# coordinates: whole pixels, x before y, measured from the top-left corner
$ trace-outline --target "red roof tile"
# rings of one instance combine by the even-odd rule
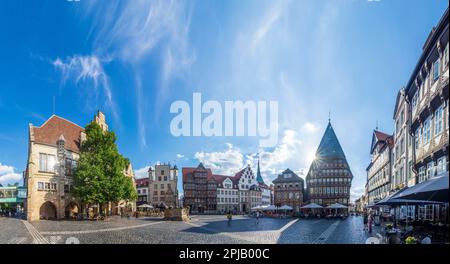
[[[80,135],[85,129],[65,119],[55,115],[52,115],[42,126],[38,127],[30,126],[34,137],[34,142],[49,145],[56,146],[57,141],[62,134],[65,140],[65,145],[66,149],[70,150],[77,153],[80,153]]]
[[[376,137],[378,141],[387,141],[385,140],[391,136],[387,134],[376,130],[374,132]]]

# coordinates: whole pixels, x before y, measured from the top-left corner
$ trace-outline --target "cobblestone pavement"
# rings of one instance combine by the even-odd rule
[[[252,243],[282,243],[306,244],[313,243],[337,243],[341,244],[364,243],[369,236],[376,236],[377,229],[370,235],[363,230],[362,217],[351,216],[344,220],[336,220],[316,219],[308,220],[289,218],[283,219],[261,218],[257,224],[256,219],[243,216],[234,216],[230,224],[223,215],[192,216],[191,222],[164,221],[160,218],[128,218],[113,217],[105,221],[38,221],[30,223],[15,218],[0,218],[0,243],[134,243],[170,243],[181,244],[200,243],[205,244],[212,243],[229,244]]]
[[[0,244],[15,244],[28,243],[32,243],[32,237],[21,220],[16,218],[12,218],[0,217]]]

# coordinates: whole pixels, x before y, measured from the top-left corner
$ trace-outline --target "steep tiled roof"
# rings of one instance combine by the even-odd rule
[[[304,182],[304,180],[295,173],[288,168],[280,174],[278,176],[275,180],[271,181],[274,183],[278,183],[293,182]],[[292,176],[288,178],[285,178],[284,175],[286,174],[291,174]]]
[[[65,140],[65,147],[73,152],[80,153],[80,134],[85,130],[81,127],[65,119],[55,115],[52,115],[41,127],[37,127],[30,125],[31,140],[37,143],[45,144],[49,145],[56,146],[58,140],[62,135]]]
[[[376,139],[380,141],[384,141],[391,136],[383,132],[375,130],[374,132]]]
[[[182,168],[182,173],[183,181],[185,181],[186,180],[188,175],[192,174],[194,171],[199,170],[206,170],[207,174],[207,180],[215,180],[215,179],[212,172],[210,168],[205,168],[201,162],[198,167],[186,167]]]
[[[316,156],[323,157],[341,157],[345,158],[345,155],[342,149],[335,133],[331,125],[331,123],[328,123],[328,125],[322,138],[318,148],[316,152]]]
[[[136,187],[144,187],[149,185],[149,178],[142,178],[140,179],[136,179],[135,181],[136,183]]]

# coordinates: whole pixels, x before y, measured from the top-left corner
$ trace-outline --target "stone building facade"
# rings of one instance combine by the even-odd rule
[[[304,198],[304,180],[292,171],[289,169],[287,169],[280,174],[279,174],[277,178],[273,180],[274,188],[274,205],[279,207],[285,205],[291,206],[295,212],[299,212],[300,208],[303,204]]]
[[[178,169],[176,165],[172,166],[169,164],[158,164],[153,167],[150,167],[148,171],[149,177],[149,183],[148,202],[155,207],[162,206],[172,207],[174,208],[178,207],[178,189],[177,185],[178,179]]]
[[[52,115],[45,123],[38,127],[29,124],[28,160],[24,176],[24,181],[27,188],[27,198],[25,203],[27,218],[30,221],[42,219],[59,219],[73,217],[81,212],[81,204],[72,196],[73,175],[80,153],[80,143],[87,138],[83,127],[56,115]],[[94,119],[101,127],[105,132],[108,128],[103,113],[98,112]],[[134,175],[131,165],[123,173],[134,180]],[[124,200],[117,204],[109,204],[110,209],[117,212],[117,206],[124,203]]]
[[[330,121],[329,122],[318,148],[313,161],[306,177],[307,187],[307,199],[324,207],[334,203],[339,203],[348,206],[350,203],[350,189],[353,176],[343,151],[332,126]]]

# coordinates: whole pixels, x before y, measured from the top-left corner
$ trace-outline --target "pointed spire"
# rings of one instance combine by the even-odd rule
[[[331,124],[332,123],[328,123],[328,125],[323,136],[318,148],[316,152],[316,156],[320,158],[321,157],[334,156],[338,156],[345,157],[345,155],[342,149],[335,133]]]
[[[265,184],[263,179],[261,175],[260,168],[260,161],[258,156],[257,172],[257,179],[256,177],[257,182],[261,184]]]

